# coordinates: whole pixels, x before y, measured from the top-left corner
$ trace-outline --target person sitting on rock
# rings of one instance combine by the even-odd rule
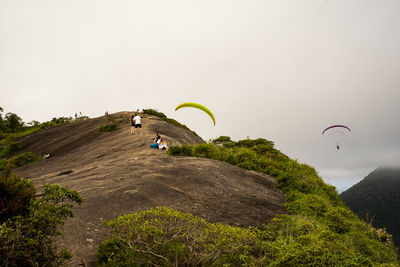
[[[163,149],[168,150],[169,148],[167,143],[164,139],[160,138],[160,140],[159,138],[160,142],[158,146],[159,149]]]
[[[158,134],[160,133],[156,133],[156,137],[154,139],[154,143],[159,143],[159,141],[161,138],[162,137]]]

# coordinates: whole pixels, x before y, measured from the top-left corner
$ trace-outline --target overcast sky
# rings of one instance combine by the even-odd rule
[[[260,137],[274,141],[277,148],[291,157],[314,167],[325,181],[336,186],[339,192],[358,181],[380,165],[400,165],[400,125],[399,121],[400,77],[400,2],[396,0],[300,0],[248,1],[226,0],[141,0],[92,0],[37,0],[33,1],[11,0],[0,0],[0,105],[7,112],[15,112],[26,122],[33,120],[46,121],[54,117],[73,116],[77,111],[94,118],[100,116],[105,112],[132,111],[138,108],[154,108],[190,127],[206,140],[226,134],[235,140]],[[322,130],[332,124],[345,124],[351,128],[352,132],[340,137],[341,150],[337,150],[334,138],[321,135]],[[198,102],[208,107],[216,116],[216,127],[205,113],[191,108],[174,111],[175,107],[182,102]]]

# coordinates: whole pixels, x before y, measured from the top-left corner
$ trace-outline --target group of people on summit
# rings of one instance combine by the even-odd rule
[[[142,129],[141,118],[136,112],[134,116],[133,114],[131,117],[131,134],[142,134]],[[153,142],[150,146],[151,148],[155,148],[167,150],[169,149],[169,147],[165,139],[161,138],[160,134],[156,132],[156,136],[153,140]]]

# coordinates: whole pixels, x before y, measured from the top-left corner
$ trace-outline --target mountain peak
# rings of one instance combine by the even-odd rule
[[[38,186],[48,183],[56,183],[77,191],[84,200],[82,205],[74,209],[74,218],[66,220],[63,243],[70,249],[74,256],[72,263],[77,265],[83,262],[93,263],[95,250],[104,229],[101,222],[126,214],[159,206],[164,206],[199,216],[211,222],[219,222],[239,226],[259,226],[267,223],[278,213],[286,213],[283,207],[284,196],[275,186],[275,178],[258,172],[245,170],[224,162],[201,158],[170,156],[163,150],[149,148],[157,132],[171,145],[194,144],[205,142],[193,132],[151,115],[142,114],[143,134],[130,135],[130,117],[133,112],[120,112],[110,115],[49,128],[30,135],[22,140],[25,145],[24,150],[43,155],[50,154],[48,159],[15,169],[20,176],[31,179]],[[119,125],[119,129],[112,132],[97,132],[98,127],[111,121]]]
[[[372,218],[372,223],[374,227],[381,228],[386,228],[393,236],[394,243],[398,246],[400,245],[400,228],[398,223],[400,220],[400,213],[399,209],[400,203],[400,196],[398,192],[400,191],[400,167],[379,167],[354,186],[343,192],[340,195],[344,203],[355,213],[360,217],[360,219],[366,220],[366,216]]]

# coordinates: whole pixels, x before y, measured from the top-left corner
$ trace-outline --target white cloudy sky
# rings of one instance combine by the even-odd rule
[[[94,118],[106,112],[129,111],[139,108],[154,108],[187,125],[205,139],[226,135],[235,140],[261,137],[274,141],[277,148],[291,157],[315,167],[324,180],[336,186],[341,191],[362,178],[379,165],[400,165],[400,127],[399,123],[400,75],[400,2],[396,0],[272,0],[247,1],[229,0],[91,0],[34,0],[0,0],[0,105],[7,112],[15,112],[27,122],[33,120],[45,121],[58,116],[73,116],[77,111]],[[353,130],[341,142],[341,150],[336,150],[334,141],[321,135],[322,130],[329,125],[339,123],[348,125]],[[217,122],[215,128],[206,114],[193,109],[174,111],[175,107],[182,102],[200,102],[214,113]]]

